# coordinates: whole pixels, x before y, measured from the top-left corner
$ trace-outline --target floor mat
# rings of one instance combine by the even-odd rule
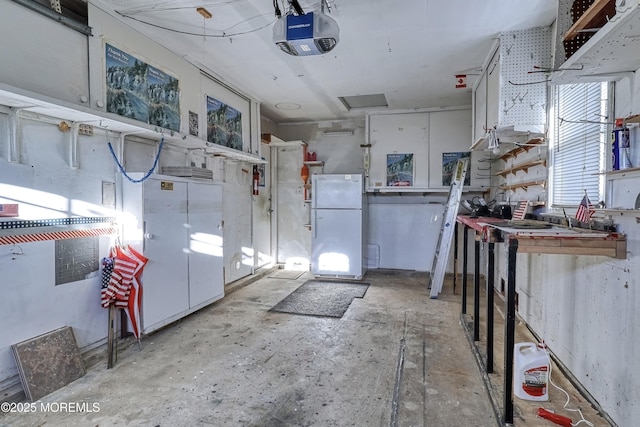
[[[276,305],[269,311],[313,316],[332,317],[341,318],[348,308],[354,298],[363,298],[370,284],[363,283],[335,282],[310,280],[304,283]]]
[[[298,279],[301,275],[305,273],[305,271],[279,269],[279,270],[272,274],[267,277],[272,278],[289,279],[294,280]]]

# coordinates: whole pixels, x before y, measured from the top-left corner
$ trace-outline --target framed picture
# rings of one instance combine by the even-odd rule
[[[392,154],[387,154],[387,162],[386,166],[387,180],[387,186],[413,186],[414,180],[414,172],[413,153],[409,154],[399,154],[396,153]]]
[[[105,58],[106,72],[106,112],[141,121],[168,129],[178,131],[180,130],[180,92],[178,79],[113,46],[106,44]]]
[[[198,136],[199,132],[199,125],[198,114],[194,112],[190,111],[189,112],[189,134],[193,136]]]
[[[467,158],[470,160],[471,152],[450,152],[442,154],[442,186],[451,186],[452,179],[458,160],[461,159]],[[471,177],[470,168],[471,162],[469,161],[467,164],[467,171],[464,184],[466,186],[470,185]]]
[[[206,100],[207,106],[207,141],[213,143],[238,150],[242,151],[243,147],[242,128],[242,116],[239,111],[229,106],[214,98],[207,96]]]

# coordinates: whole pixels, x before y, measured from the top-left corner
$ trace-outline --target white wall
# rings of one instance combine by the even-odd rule
[[[627,259],[592,256],[517,254],[516,280],[519,303],[518,313],[539,337],[545,340],[551,350],[619,426],[635,425],[640,415],[640,374],[634,367],[634,355],[640,352],[638,337],[640,333],[640,283],[638,272],[640,268],[640,225],[637,213],[633,212],[611,212],[611,218],[627,239]],[[632,209],[638,193],[639,172],[608,176],[607,196],[616,207]],[[637,71],[632,84],[628,77],[616,83],[615,118],[640,113]],[[507,251],[504,245],[496,245],[496,288],[500,290],[500,280],[507,280]]]
[[[456,109],[428,112],[395,113],[370,115],[375,122],[370,131],[376,145],[372,149],[371,186],[375,188],[374,181],[386,179],[386,154],[395,151],[416,153],[416,186],[437,191],[428,193],[382,194],[369,193],[367,243],[380,247],[379,268],[430,271],[440,228],[441,215],[448,188],[442,185],[442,152],[467,151],[471,144],[471,111],[468,107]],[[365,120],[280,125],[270,130],[283,140],[302,140],[308,143],[308,151],[316,151],[318,160],[324,161],[324,173],[364,173],[363,162],[364,149],[360,146],[367,142]],[[292,258],[309,259],[311,241],[308,229],[303,226],[308,220],[308,205],[302,204],[303,192],[300,170],[302,166],[302,148],[298,146],[278,147],[278,252],[278,262],[283,263]],[[472,163],[472,186],[478,188],[489,182],[478,170],[480,156],[474,156]],[[325,131],[353,131],[353,134],[331,135]],[[453,266],[451,262],[447,270],[452,272]]]
[[[94,36],[89,38],[12,2],[5,2],[0,19],[0,24],[14,35],[0,41],[0,54],[12,60],[0,62],[0,88],[70,107],[76,103],[83,112],[90,108],[98,116],[149,129],[145,124],[106,113],[100,105],[105,99],[105,42],[118,47],[179,79],[181,92],[181,134],[188,135],[188,111],[198,112],[200,119],[200,137],[204,138],[205,95],[211,95],[239,110],[243,115],[244,152],[259,155],[259,104],[230,88],[218,84],[200,70],[89,4],[89,18]],[[127,136],[125,147],[121,147],[121,134],[112,128],[106,133],[99,121],[94,122],[94,136],[78,136],[78,168],[70,168],[70,133],[60,131],[58,125],[63,118],[21,112],[16,131],[17,143],[12,145],[8,119],[9,109],[0,104],[0,203],[19,203],[20,219],[45,219],[90,216],[115,216],[121,206],[102,206],[102,182],[116,183],[116,204],[120,201],[122,179],[106,146],[109,141],[128,172],[146,172],[152,167],[161,135]],[[15,248],[9,245],[0,245],[0,288],[4,296],[0,302],[0,322],[4,332],[0,336],[0,388],[18,382],[17,371],[10,350],[11,345],[65,325],[72,326],[80,349],[87,350],[105,342],[107,330],[106,310],[100,307],[100,280],[96,277],[56,286],[54,265],[55,241],[24,243]],[[168,134],[158,166],[158,172],[164,166],[204,166],[214,171],[215,181],[224,183],[225,201],[224,263],[228,282],[250,274],[256,264],[253,257],[254,246],[269,255],[268,211],[252,208],[251,187],[252,165],[244,161],[233,161],[204,154],[204,149],[188,150],[198,144],[192,136],[186,144],[177,134],[171,139]],[[112,237],[100,237],[99,242],[99,258],[104,257],[114,242]],[[9,159],[10,146],[18,147],[18,159]],[[80,95],[88,96],[87,102],[78,99]],[[50,110],[63,115],[65,110]],[[238,259],[241,268],[235,268]]]
[[[11,345],[63,326],[72,326],[79,347],[85,349],[101,342],[107,335],[107,311],[100,307],[100,280],[95,278],[55,286],[55,241],[0,245],[0,270],[2,274],[0,285],[3,296],[0,300],[0,322],[3,332],[0,336],[0,384],[17,381],[17,369],[10,350]],[[20,219],[49,219],[73,216],[115,216],[115,211],[102,206],[102,181],[114,182],[115,170],[102,139],[93,137],[80,137],[79,153],[80,169],[71,169],[67,162],[68,134],[60,132],[55,125],[25,119],[19,133],[22,138],[21,163],[7,163],[7,139],[0,137],[0,203],[19,203]],[[102,236],[99,240],[99,256],[106,256],[113,239]],[[8,121],[0,120],[3,136]],[[18,251],[23,255],[11,255]]]

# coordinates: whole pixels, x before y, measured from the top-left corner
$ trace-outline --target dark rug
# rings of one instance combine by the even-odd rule
[[[368,288],[369,283],[356,283],[308,280],[273,307],[270,311],[303,315],[342,318],[354,298],[363,298]]]

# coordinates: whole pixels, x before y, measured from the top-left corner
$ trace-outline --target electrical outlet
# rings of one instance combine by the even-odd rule
[[[78,133],[81,135],[92,136],[93,134],[93,126],[84,124],[80,124],[78,128]]]

